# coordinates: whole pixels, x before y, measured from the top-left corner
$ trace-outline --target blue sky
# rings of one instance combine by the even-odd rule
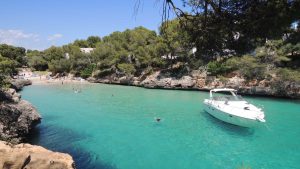
[[[87,36],[96,35],[102,37],[110,34],[115,31],[122,31],[128,28],[130,29],[139,26],[143,26],[152,30],[157,30],[161,22],[162,4],[163,0],[141,0],[140,7],[138,12],[135,16],[134,7],[137,1],[138,0],[0,0],[0,43],[5,43],[13,45],[20,46],[31,49],[37,49],[41,50],[50,47],[52,44],[58,46],[69,43],[77,39],[83,39],[89,37]],[[181,6],[181,0],[175,0],[174,2]]]

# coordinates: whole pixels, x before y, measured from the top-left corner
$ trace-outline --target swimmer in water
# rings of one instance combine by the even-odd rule
[[[160,118],[156,118],[156,121],[159,122],[162,120]]]

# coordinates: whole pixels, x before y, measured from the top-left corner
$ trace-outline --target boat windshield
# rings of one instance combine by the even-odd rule
[[[212,99],[218,101],[243,101],[244,100],[240,95],[232,96],[234,95],[228,96],[229,95],[225,96],[213,96]]]

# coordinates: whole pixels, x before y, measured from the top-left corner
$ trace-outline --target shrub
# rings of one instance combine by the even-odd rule
[[[210,74],[215,75],[221,75],[225,73],[227,73],[231,71],[231,68],[229,67],[224,63],[216,61],[213,61],[209,62],[207,66],[208,68],[208,72],[210,72]]]
[[[203,60],[200,59],[195,57],[191,56],[188,61],[189,66],[193,69],[198,69],[202,66],[205,65],[203,61]]]
[[[120,70],[121,71],[129,75],[133,74],[136,70],[134,67],[134,65],[126,63],[120,63],[122,64],[118,64],[117,66]]]
[[[247,56],[243,56],[240,61],[240,67],[239,69],[241,73],[245,78],[249,80],[252,79],[263,79],[265,77],[266,73],[266,65],[259,63],[255,57],[246,55]]]
[[[237,57],[233,57],[225,61],[225,63],[224,63],[226,68],[227,68],[228,71],[232,71],[240,69],[240,64],[241,58]]]
[[[208,68],[208,72],[211,74],[216,75],[221,73],[220,68],[220,63],[216,61],[211,61],[213,62],[209,62],[207,66]]]
[[[87,78],[91,76],[96,66],[95,64],[92,64],[90,65],[84,69],[80,72],[80,76],[83,78]]]
[[[41,56],[30,56],[32,57],[28,58],[28,65],[38,71],[44,71],[48,68],[48,64],[46,60]]]
[[[49,69],[52,73],[56,74],[57,73],[62,73],[69,72],[70,70],[70,62],[68,60],[64,59],[59,59],[61,60],[52,60],[49,64]]]
[[[219,80],[223,83],[226,84],[227,83],[229,79],[223,76],[218,76]]]
[[[8,58],[2,57],[0,54],[0,88],[1,88],[7,85],[8,84],[7,79],[7,77],[11,75],[16,72],[16,65],[17,65],[16,61],[12,60]]]
[[[300,82],[300,71],[298,70],[294,70],[286,68],[279,68],[276,72],[277,76],[279,77],[281,81],[289,81]]]

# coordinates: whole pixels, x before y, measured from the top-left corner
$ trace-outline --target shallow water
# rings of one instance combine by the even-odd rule
[[[202,101],[209,96],[207,92],[189,91],[155,90],[124,86],[97,84],[82,85],[82,93],[74,93],[71,85],[38,85],[26,87],[22,92],[22,97],[35,105],[43,117],[42,122],[33,133],[31,143],[44,146],[52,150],[70,153],[74,157],[78,169],[155,169],[190,169],[209,168],[213,169],[250,167],[254,169],[300,168],[300,102],[291,100],[251,97],[245,97],[249,101],[259,106],[263,105],[267,121],[266,125],[255,129],[242,128],[224,123],[214,118],[203,111]],[[159,117],[163,120],[157,124],[154,117]]]

